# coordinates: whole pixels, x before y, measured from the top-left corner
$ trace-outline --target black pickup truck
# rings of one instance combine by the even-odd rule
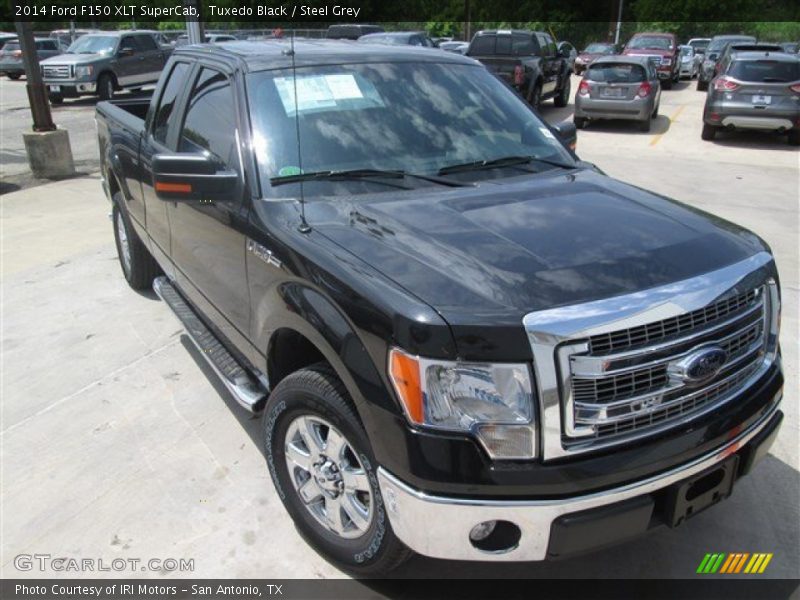
[[[543,101],[552,98],[556,107],[566,107],[570,99],[572,71],[568,47],[559,49],[549,33],[524,30],[481,30],[475,34],[465,55],[480,61],[492,72],[515,89],[534,107],[538,109]]]
[[[134,289],[154,287],[242,407],[263,414],[264,452],[277,493],[307,540],[332,560],[361,575],[388,572],[413,551],[432,557],[493,561],[542,560],[588,550],[663,526],[673,527],[726,497],[770,447],[782,420],[778,277],[770,249],[757,235],[708,214],[605,176],[596,166],[580,161],[560,138],[570,127],[551,128],[516,94],[471,58],[421,49],[323,41],[272,41],[180,48],[169,60],[150,104],[137,100],[98,103],[97,116],[104,189],[112,205],[115,238],[123,275]]]

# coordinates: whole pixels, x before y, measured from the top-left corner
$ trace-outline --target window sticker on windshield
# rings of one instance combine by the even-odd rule
[[[293,116],[296,111],[303,112],[332,109],[345,104],[349,105],[353,103],[371,105],[384,106],[374,87],[370,83],[363,80],[359,82],[353,74],[347,73],[332,74],[297,77],[295,82],[292,77],[277,77],[273,80],[287,116]],[[295,109],[295,84],[297,96],[297,109]],[[366,86],[366,90],[361,87]]]
[[[542,127],[538,128],[542,134],[546,137],[553,140],[557,139],[555,137],[549,129]]]

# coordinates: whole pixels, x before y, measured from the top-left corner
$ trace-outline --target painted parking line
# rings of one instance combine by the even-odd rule
[[[668,118],[670,125],[676,120],[681,113],[685,107],[685,105],[682,105]],[[665,133],[661,133],[654,136],[650,142],[649,146],[655,146],[661,139],[664,134]]]

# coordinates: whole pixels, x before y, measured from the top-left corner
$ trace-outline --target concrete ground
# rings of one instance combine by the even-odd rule
[[[167,308],[153,294],[136,294],[126,286],[116,259],[108,209],[96,175],[10,192],[0,198],[2,305],[1,498],[0,577],[59,576],[59,572],[19,571],[14,564],[16,555],[36,553],[110,561],[116,558],[194,559],[194,572],[88,572],[84,576],[283,577],[333,578],[346,576],[308,547],[292,525],[272,487],[260,449],[259,422],[240,410],[183,335]],[[784,402],[785,424],[772,452],[752,475],[738,483],[732,498],[685,525],[580,558],[551,563],[477,564],[415,557],[396,574],[402,577],[692,577],[705,552],[774,552],[765,577],[797,577],[800,542],[798,432],[799,178],[798,152],[771,135],[725,135],[713,143],[700,141],[703,95],[684,82],[662,96],[661,114],[650,134],[642,134],[630,123],[599,123],[579,133],[578,153],[611,175],[677,199],[753,229],[772,245],[782,275],[783,303],[782,343],[787,376]],[[17,143],[18,130],[2,120],[3,152]],[[552,122],[570,117],[570,110],[545,107],[542,113]],[[89,113],[71,127],[94,134]]]

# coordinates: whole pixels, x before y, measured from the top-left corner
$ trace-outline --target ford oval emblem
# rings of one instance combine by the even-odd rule
[[[719,346],[714,345],[704,347],[694,351],[679,361],[670,365],[670,372],[685,384],[690,385],[701,383],[709,380],[718,374],[727,361],[728,357],[727,352]]]

